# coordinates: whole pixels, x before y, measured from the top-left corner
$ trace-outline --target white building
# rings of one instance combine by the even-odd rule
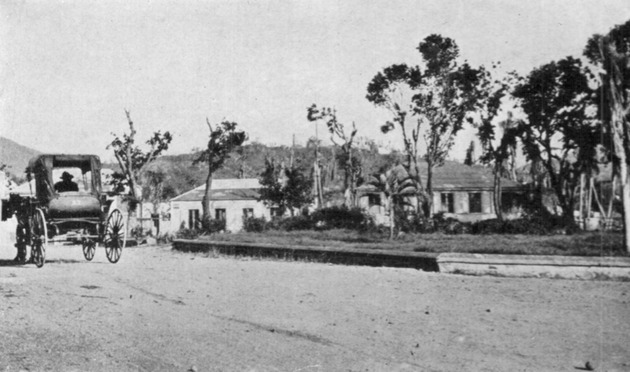
[[[226,220],[226,230],[233,232],[237,232],[243,229],[243,217],[265,217],[268,221],[271,216],[270,208],[266,207],[263,202],[258,201],[261,186],[258,179],[214,179],[211,186],[210,209],[212,218]],[[205,192],[205,184],[171,199],[170,204],[171,219],[170,230],[175,232],[182,227],[191,228],[202,215],[202,206],[201,202]]]

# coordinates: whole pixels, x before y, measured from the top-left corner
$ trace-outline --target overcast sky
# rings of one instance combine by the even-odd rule
[[[559,1],[369,1],[361,0],[285,1],[15,1],[0,1],[0,135],[44,152],[95,153],[110,161],[111,157],[104,147],[112,140],[111,132],[122,133],[128,129],[124,109],[129,109],[143,141],[156,129],[175,133],[170,154],[189,152],[193,148],[204,148],[207,138],[206,116],[213,123],[226,119],[237,122],[250,134],[250,139],[269,144],[290,144],[293,133],[301,144],[316,132],[314,125],[306,120],[306,108],[312,104],[336,107],[341,122],[355,122],[361,135],[386,144],[400,135],[396,132],[383,136],[378,129],[388,116],[365,99],[367,84],[377,72],[394,63],[420,64],[417,43],[434,32],[455,39],[462,57],[475,65],[501,61],[503,67],[526,75],[533,67],[571,55],[579,57],[588,38],[630,19],[630,0]],[[470,139],[464,133],[452,157],[461,158]]]

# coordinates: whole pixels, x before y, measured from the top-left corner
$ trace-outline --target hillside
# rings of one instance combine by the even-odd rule
[[[35,150],[19,144],[7,138],[0,136],[0,164],[3,164],[7,166],[5,170],[12,178],[22,179],[24,176],[24,171],[28,164],[28,161],[33,157],[40,153]]]
[[[220,170],[215,174],[215,178],[258,178],[265,167],[265,159],[272,159],[277,163],[285,162],[286,167],[290,164],[293,152],[293,161],[295,165],[304,169],[304,173],[310,173],[315,159],[315,149],[311,147],[296,146],[293,150],[286,146],[269,146],[259,143],[253,143],[243,146],[241,153],[233,153]],[[207,169],[205,164],[193,165],[193,161],[199,154],[184,154],[180,155],[165,155],[151,165],[150,169],[159,169],[167,175],[164,182],[164,190],[167,198],[173,197],[200,185],[204,183],[207,175]],[[320,151],[320,162],[322,166],[322,178],[324,188],[332,194],[338,193],[343,189],[344,175],[343,167],[335,159],[341,151],[330,146],[321,146]],[[368,150],[361,150],[362,166],[362,173],[365,177],[376,172],[385,165],[394,162],[398,154],[379,155],[376,149]],[[110,166],[114,169],[118,167],[114,165]]]

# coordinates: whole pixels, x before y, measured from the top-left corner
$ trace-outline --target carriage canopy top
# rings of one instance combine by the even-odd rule
[[[80,155],[58,154],[43,154],[30,159],[29,164],[26,170],[27,174],[35,176],[37,193],[38,198],[43,198],[49,200],[57,195],[54,189],[53,168],[79,168],[84,176],[87,172],[91,172],[91,186],[92,193],[101,194],[101,165],[99,157],[95,155]]]

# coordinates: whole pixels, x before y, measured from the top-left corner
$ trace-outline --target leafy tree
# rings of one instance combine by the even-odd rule
[[[168,131],[163,134],[159,131],[154,133],[152,137],[145,143],[149,145],[149,150],[143,150],[135,144],[136,130],[130,116],[130,112],[125,110],[130,130],[129,134],[123,134],[122,139],[118,135],[111,133],[115,138],[107,147],[107,149],[112,148],[121,170],[113,174],[113,182],[116,190],[121,191],[127,185],[130,193],[135,199],[140,199],[141,195],[138,195],[137,186],[139,186],[139,177],[144,167],[156,160],[161,154],[167,150],[172,140],[172,136]]]
[[[587,43],[584,53],[589,60],[600,67],[601,102],[600,109],[600,116],[604,121],[603,129],[612,140],[611,150],[614,174],[620,180],[623,209],[624,237],[624,243],[626,250],[630,253],[630,178],[629,174],[630,166],[630,20],[625,23],[614,27],[605,35],[593,35]]]
[[[355,192],[361,168],[359,159],[353,150],[353,145],[357,131],[356,127],[353,123],[350,133],[346,133],[344,125],[338,121],[336,114],[336,110],[324,107],[320,109],[314,104],[307,109],[308,113],[307,117],[309,121],[325,120],[331,139],[334,145],[339,147],[342,151],[337,158],[342,160],[345,172],[344,185],[347,206],[355,206]]]
[[[296,211],[312,203],[312,181],[305,176],[303,170],[297,167],[291,167],[285,168],[283,164],[278,164],[273,160],[265,159],[265,168],[261,174],[259,179],[262,187],[260,191],[260,195],[259,200],[264,202],[267,206],[279,208],[281,215],[288,209],[293,217]]]
[[[210,210],[211,187],[213,179],[214,173],[221,168],[232,152],[240,148],[247,139],[247,134],[243,131],[237,131],[237,122],[224,121],[217,125],[213,128],[212,124],[206,119],[207,124],[210,132],[209,139],[206,149],[193,161],[193,165],[205,162],[208,166],[208,173],[206,179],[205,193],[202,199],[202,206],[203,214],[202,221],[206,230],[209,226],[211,217]]]
[[[286,201],[286,205],[290,211],[292,216],[294,215],[294,211],[302,208],[312,203],[313,199],[312,194],[312,188],[313,182],[305,174],[303,170],[298,167],[294,166],[285,169],[286,183],[284,186],[284,192]]]
[[[414,91],[421,84],[421,73],[418,67],[410,67],[404,64],[397,64],[386,68],[377,74],[368,85],[366,98],[375,105],[387,109],[394,118],[381,126],[381,132],[387,133],[399,127],[402,135],[405,157],[404,167],[413,178],[416,183],[418,192],[418,202],[426,201],[426,197],[419,165],[419,141],[422,121],[416,117]]]
[[[524,151],[529,160],[540,163],[544,166],[552,188],[557,196],[565,222],[574,225],[573,213],[576,199],[575,191],[582,173],[596,172],[596,152],[599,139],[597,123],[589,117],[588,112],[592,107],[592,91],[589,87],[587,74],[580,61],[569,56],[557,62],[552,62],[535,69],[528,75],[525,81],[516,86],[513,94],[518,100],[527,117],[527,121],[519,135],[524,147]]]
[[[492,143],[495,136],[495,126],[488,120],[483,120],[478,132],[478,135],[483,146],[484,152],[480,159],[481,163],[491,165],[493,172],[493,203],[495,212],[499,220],[503,220],[502,209],[502,192],[501,179],[509,169],[511,175],[514,171],[514,162],[518,136],[522,128],[522,121],[514,120],[510,111],[507,119],[499,124],[503,131],[497,146]],[[506,164],[511,160],[510,165]]]
[[[405,153],[407,158],[405,165],[406,171],[416,180],[419,200],[423,200],[424,214],[431,215],[433,194],[432,187],[433,168],[442,165],[453,145],[455,136],[462,128],[469,115],[477,109],[477,101],[479,93],[477,87],[483,71],[471,67],[468,63],[458,64],[459,49],[454,40],[433,34],[424,39],[419,45],[418,49],[424,63],[424,69],[401,64],[388,67],[374,77],[368,86],[367,99],[377,106],[387,108],[393,115],[393,119],[381,127],[384,134],[399,127],[402,134]],[[422,132],[426,148],[424,158],[427,164],[427,173],[426,190],[422,185],[418,161],[419,149],[419,140]]]
[[[498,219],[502,220],[502,212],[501,197],[502,193],[501,178],[507,169],[506,163],[510,158],[514,159],[518,132],[521,127],[521,122],[512,118],[512,113],[508,111],[508,119],[500,123],[502,133],[498,139],[499,132],[495,121],[501,109],[503,99],[509,94],[519,77],[515,73],[511,73],[502,80],[493,79],[491,72],[482,68],[478,88],[477,113],[474,119],[474,125],[477,129],[477,134],[483,150],[478,162],[492,167],[494,179],[493,186],[493,201],[494,209]]]
[[[266,158],[265,161],[265,167],[263,171],[260,175],[259,180],[261,185],[259,201],[263,201],[264,204],[270,207],[275,207],[279,209],[279,213],[283,215],[287,208],[284,195],[283,185],[280,178],[283,171],[282,167],[278,166],[273,159]]]
[[[161,166],[151,166],[143,172],[142,177],[144,181],[143,184],[143,199],[150,201],[153,205],[153,213],[157,214],[159,210],[159,204],[164,202],[178,195],[177,191],[173,187],[171,182],[169,182],[169,171]]]

